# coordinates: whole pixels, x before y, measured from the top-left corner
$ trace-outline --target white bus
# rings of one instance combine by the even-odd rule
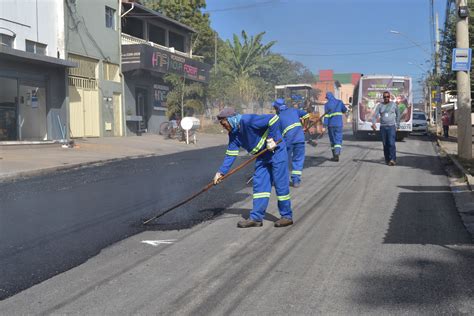
[[[405,76],[377,75],[368,75],[362,77],[355,87],[352,100],[352,121],[353,133],[357,139],[375,132],[372,129],[372,119],[375,113],[376,105],[382,101],[382,96],[384,91],[389,91],[391,95],[391,100],[397,104],[400,112],[400,128],[397,132],[397,140],[401,140],[412,131],[413,102],[412,99],[412,78]],[[375,133],[379,133],[380,126],[379,119],[376,120],[377,129]]]

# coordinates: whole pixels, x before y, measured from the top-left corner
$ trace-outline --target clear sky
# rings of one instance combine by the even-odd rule
[[[280,53],[290,59],[300,61],[316,74],[323,69],[332,69],[337,73],[359,72],[365,74],[383,74],[406,75],[414,78],[414,103],[423,97],[421,88],[417,82],[423,74],[422,69],[432,68],[432,53],[430,21],[430,0],[207,0],[207,10],[211,17],[211,25],[223,39],[230,39],[234,33],[240,34],[243,29],[252,36],[265,30],[264,42],[276,40],[277,44],[272,48],[273,52]],[[434,0],[434,12],[439,14],[439,27],[443,28],[446,4],[446,0]],[[401,34],[392,34],[389,30],[397,31]]]

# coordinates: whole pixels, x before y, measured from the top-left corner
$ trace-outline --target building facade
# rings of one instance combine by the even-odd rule
[[[66,60],[65,45],[64,5],[63,0],[40,1],[36,0],[25,0],[23,1],[0,1],[0,141],[33,141],[56,140],[67,138],[68,101],[67,96],[67,69],[77,64]]]
[[[84,1],[74,0],[64,0],[66,23],[65,39],[67,59],[77,64],[78,67],[69,69],[68,76],[69,108],[69,129],[71,138],[86,137],[124,136],[123,85],[121,73],[121,48],[120,41],[121,26],[120,22],[121,4],[119,0]]]
[[[122,71],[124,75],[125,114],[126,118],[127,134],[138,134],[144,132],[158,133],[162,122],[168,121],[166,97],[171,88],[163,78],[168,74],[175,74],[180,76],[184,84],[192,82],[208,83],[210,66],[192,58],[191,35],[195,32],[192,28],[149,9],[136,2],[123,1],[122,34]]]
[[[346,105],[350,105],[349,99],[352,98],[354,88],[362,75],[359,73],[343,73],[337,74],[332,70],[320,70],[318,75],[316,77],[316,81],[314,85],[314,89],[319,89],[321,92],[318,98],[318,103],[325,103],[326,101],[325,96],[326,92],[330,92],[334,94],[336,98],[341,99]]]

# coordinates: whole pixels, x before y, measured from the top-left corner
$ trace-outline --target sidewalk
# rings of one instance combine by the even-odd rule
[[[436,136],[437,141],[442,151],[450,160],[454,164],[451,166],[447,166],[448,177],[455,202],[457,208],[462,221],[467,230],[471,235],[474,242],[474,178],[472,175],[474,171],[474,159],[468,160],[462,160],[457,155],[457,126],[450,126],[449,137],[445,138],[441,136]],[[453,169],[457,170],[457,174],[462,174],[461,178],[455,175],[456,173]],[[436,130],[432,130],[432,134],[436,135]]]
[[[442,150],[447,154],[448,154],[455,164],[459,164],[457,167],[465,174],[470,186],[474,186],[474,177],[471,176],[474,174],[474,159],[471,159],[471,161],[461,159],[457,156],[458,152],[457,135],[457,125],[451,125],[449,131],[449,137],[445,138],[441,136],[437,136],[437,141]],[[474,157],[474,141],[473,146],[472,157]],[[434,129],[433,129],[431,133],[436,134]]]
[[[21,177],[25,177],[92,164],[103,163],[114,160],[171,154],[173,153],[222,145],[227,144],[228,139],[226,134],[210,134],[200,133],[197,137],[197,144],[188,144],[172,139],[166,139],[162,136],[149,134],[141,136],[76,139],[74,148],[62,148],[60,144],[24,145],[0,145],[0,182]]]

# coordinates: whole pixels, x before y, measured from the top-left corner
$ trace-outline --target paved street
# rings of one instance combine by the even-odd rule
[[[323,138],[317,147],[308,146],[302,187],[291,191],[296,224],[287,228],[274,228],[273,223],[278,217],[274,195],[263,228],[237,229],[236,222],[251,209],[251,187],[244,184],[252,170],[245,170],[149,227],[139,226],[140,220],[185,198],[209,182],[224,155],[225,147],[217,147],[162,156],[124,161],[10,183],[1,184],[1,294],[3,298],[23,289],[27,289],[0,302],[0,315],[27,314],[184,314],[188,315],[227,314],[241,315],[260,314],[296,315],[307,314],[470,314],[474,308],[474,248],[457,212],[443,166],[429,137],[413,136],[398,144],[398,166],[385,166],[380,141],[357,141],[346,134],[341,162],[331,162],[327,138]]]

